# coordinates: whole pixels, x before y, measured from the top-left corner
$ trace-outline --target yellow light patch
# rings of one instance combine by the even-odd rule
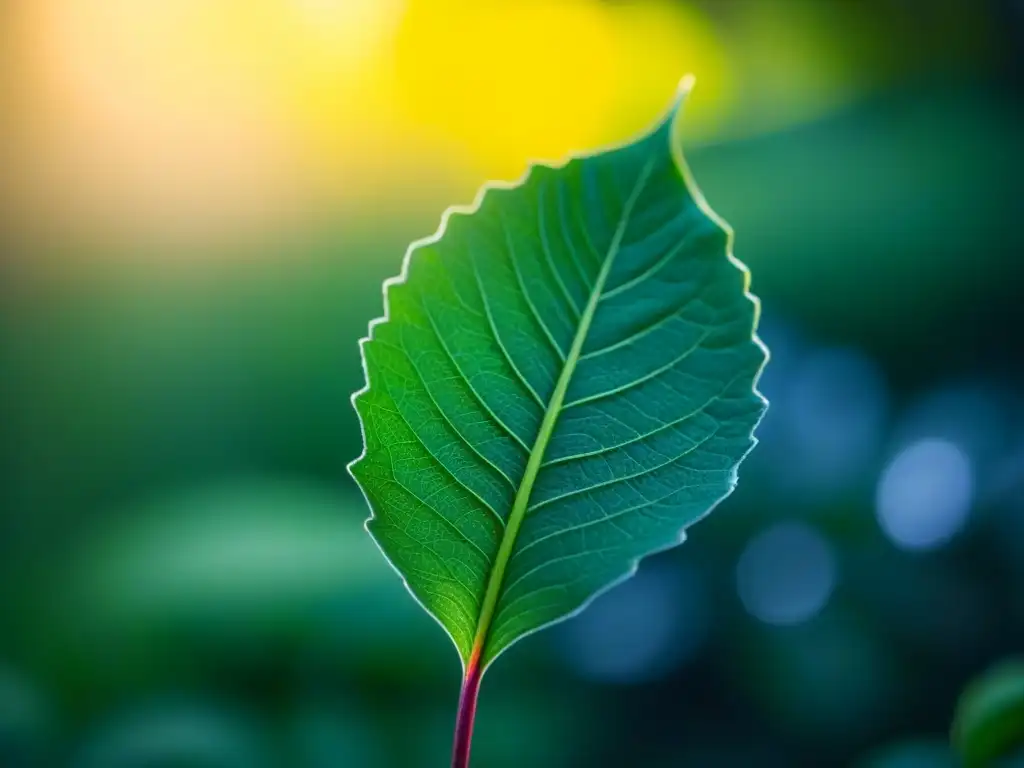
[[[198,237],[276,227],[316,209],[354,213],[363,200],[426,197],[438,176],[473,188],[487,178],[517,178],[530,160],[554,160],[631,136],[655,119],[683,74],[695,72],[699,82],[686,128],[700,133],[714,127],[728,103],[730,77],[723,49],[703,16],[678,4],[650,0],[619,4],[585,0],[17,0],[12,24],[7,30],[17,102],[0,137],[18,158],[16,200],[40,222],[62,221],[87,230]]]
[[[484,176],[516,177],[528,161],[538,159],[558,160],[569,153],[624,138],[653,121],[685,73],[696,72],[707,95],[696,103],[704,115],[699,125],[710,127],[720,117],[725,98],[722,88],[728,81],[726,58],[711,29],[694,11],[659,2],[616,5],[583,0],[544,2],[537,0],[411,0],[397,38],[396,70],[405,119],[466,154]]]

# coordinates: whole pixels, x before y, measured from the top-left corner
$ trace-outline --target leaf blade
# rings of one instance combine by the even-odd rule
[[[731,231],[709,209],[693,183],[674,137],[679,102],[652,132],[631,145],[571,160],[561,167],[534,166],[518,186],[488,185],[472,208],[447,211],[437,235],[410,247],[400,277],[386,284],[387,315],[373,324],[363,347],[367,386],[354,396],[367,449],[349,468],[374,511],[366,527],[420,602],[449,631],[465,664],[488,664],[517,639],[581,610],[596,594],[632,574],[640,558],[682,542],[683,529],[708,513],[736,484],[736,467],[754,445],[753,432],[767,405],[755,387],[767,355],[755,333],[759,307],[749,292],[749,273],[731,254]],[[389,483],[414,486],[406,498],[389,490]],[[442,505],[431,517],[417,506]],[[403,413],[407,430],[395,421],[393,413]],[[484,529],[480,517],[488,512],[492,526]]]

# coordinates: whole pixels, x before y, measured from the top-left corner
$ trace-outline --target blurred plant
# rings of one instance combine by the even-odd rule
[[[963,759],[966,768],[977,768],[994,764],[997,759],[1009,756],[1017,749],[1024,746],[1024,660],[1015,659],[1001,662],[989,670],[968,686],[958,703],[952,729],[952,740]]]
[[[693,79],[687,77],[671,110],[653,130],[631,144],[553,167],[536,165],[517,187],[487,185],[470,209],[448,209],[438,234],[409,248],[400,277],[385,284],[386,313],[362,344],[368,383],[353,399],[362,421],[366,451],[350,466],[374,513],[366,527],[419,602],[447,631],[460,653],[464,674],[452,758],[454,768],[468,766],[479,684],[487,667],[518,639],[581,611],[596,595],[633,574],[641,557],[680,544],[684,529],[701,518],[731,492],[767,403],[754,388],[768,354],[755,335],[759,305],[748,292],[750,274],[731,254],[731,231],[709,208],[693,182],[676,140],[681,106]]]
[[[104,688],[137,694],[140,677],[150,687],[178,681],[159,674],[184,654],[195,664],[223,671],[267,656],[271,649],[290,648],[309,656],[340,658],[350,667],[374,670],[384,678],[393,673],[393,659],[411,640],[425,653],[401,668],[406,677],[434,658],[426,651],[424,630],[415,611],[398,598],[402,591],[377,570],[373,547],[354,524],[360,503],[356,497],[291,479],[238,479],[178,493],[127,509],[124,521],[99,534],[89,547],[69,558],[53,586],[39,597],[50,619],[48,625],[65,640],[57,646],[36,651],[60,655],[44,666],[65,671],[105,667]],[[347,620],[353,614],[368,618],[364,624]],[[125,650],[141,646],[127,659]]]

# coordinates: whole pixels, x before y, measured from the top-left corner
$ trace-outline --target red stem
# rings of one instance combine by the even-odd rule
[[[452,768],[468,768],[469,764],[474,722],[478,696],[483,672],[479,662],[479,654],[474,654],[467,666],[460,696],[456,723],[452,759]]]

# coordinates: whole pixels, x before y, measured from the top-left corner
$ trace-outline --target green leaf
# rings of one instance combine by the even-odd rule
[[[472,208],[449,208],[436,235],[410,246],[400,276],[385,283],[386,316],[373,322],[362,349],[368,385],[353,397],[364,431],[365,453],[349,467],[374,512],[366,527],[416,598],[447,629],[467,668],[484,668],[519,638],[580,611],[596,594],[633,574],[641,557],[680,544],[684,529],[702,517],[735,488],[737,466],[754,444],[752,434],[767,404],[754,387],[767,353],[754,334],[759,310],[745,267],[731,256],[731,230],[710,210],[690,178],[675,132],[688,79],[676,103],[652,131],[628,145],[571,160],[559,168],[535,164],[517,185],[486,184]]]
[[[997,665],[968,686],[958,703],[952,730],[952,740],[968,768],[990,765],[995,759],[1009,755],[1014,749],[1024,745],[1024,660],[1010,660]]]

